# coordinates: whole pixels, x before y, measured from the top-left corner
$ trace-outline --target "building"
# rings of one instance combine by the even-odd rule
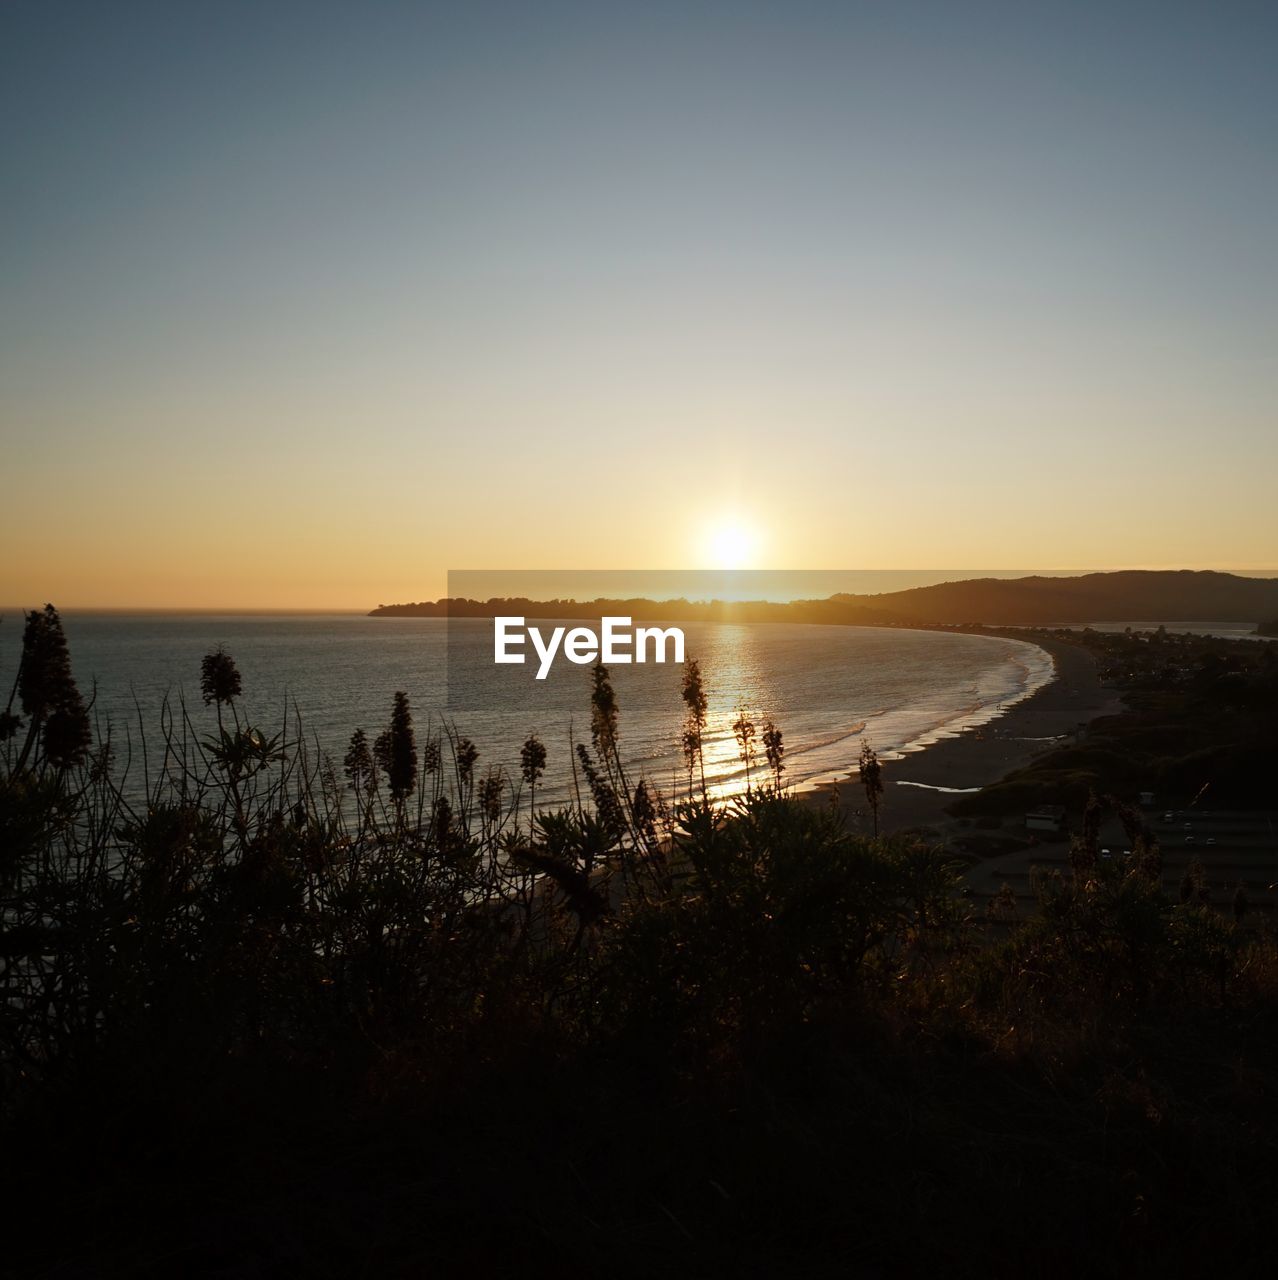
[[[1065,810],[1063,806],[1055,805],[1044,805],[1025,813],[1025,825],[1027,829],[1062,833],[1065,828]]]

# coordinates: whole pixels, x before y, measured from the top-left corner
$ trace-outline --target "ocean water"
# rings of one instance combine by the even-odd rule
[[[120,745],[128,738],[136,754],[143,735],[154,752],[162,702],[183,703],[199,733],[213,731],[217,720],[199,694],[200,660],[213,646],[226,645],[242,671],[244,713],[262,732],[304,736],[339,763],[353,729],[364,728],[371,738],[385,726],[396,690],[409,694],[419,734],[448,725],[477,744],[480,770],[498,766],[517,779],[520,743],[535,729],[548,748],[548,770],[538,795],[549,804],[567,798],[571,785],[571,744],[589,737],[590,667],[557,667],[554,678],[539,686],[528,676],[521,693],[495,707],[483,691],[448,682],[449,645],[491,654],[492,628],[489,620],[455,620],[450,643],[445,620],[334,615],[196,615],[71,613],[63,616],[75,672],[84,692],[95,690],[94,714]],[[865,739],[885,758],[895,758],[990,719],[1052,678],[1051,656],[1029,642],[942,632],[794,624],[687,624],[688,656],[699,658],[710,703],[705,745],[707,780],[718,795],[743,789],[745,776],[731,726],[743,706],[757,723],[769,716],[785,734],[787,782],[802,787],[848,775]],[[684,710],[679,694],[682,666],[613,666],[612,672],[620,708],[621,751],[632,779],[643,775],[668,794],[687,784],[680,740]],[[0,626],[0,676],[6,696],[15,674],[21,635],[21,615],[12,614]]]

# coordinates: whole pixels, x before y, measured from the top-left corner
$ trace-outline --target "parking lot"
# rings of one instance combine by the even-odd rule
[[[1153,806],[1142,811],[1162,853],[1164,890],[1176,898],[1182,880],[1193,859],[1200,861],[1213,904],[1229,910],[1238,886],[1244,887],[1253,912],[1268,914],[1278,909],[1278,811],[1215,811],[1195,809],[1159,809]],[[1042,840],[1033,847],[982,860],[970,869],[968,879],[974,900],[988,899],[1000,891],[1004,883],[1011,884],[1022,916],[1032,910],[1036,901],[1031,879],[1035,867],[1069,870],[1069,843],[1068,837]],[[1102,859],[1120,862],[1130,854],[1130,844],[1118,819],[1108,818],[1101,828]],[[1071,815],[1073,829],[1079,829],[1078,815]]]

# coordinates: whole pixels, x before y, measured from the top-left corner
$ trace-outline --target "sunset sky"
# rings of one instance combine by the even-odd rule
[[[1212,567],[1278,571],[1278,164],[1278,7],[1271,4],[803,3],[72,3],[14,0],[0,8],[0,604],[353,607],[443,594],[448,568],[699,567],[721,559],[782,568]]]

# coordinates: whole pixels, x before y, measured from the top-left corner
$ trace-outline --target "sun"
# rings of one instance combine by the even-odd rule
[[[721,523],[709,529],[706,544],[707,560],[712,568],[727,570],[743,569],[750,566],[759,540],[754,532],[739,523]]]

